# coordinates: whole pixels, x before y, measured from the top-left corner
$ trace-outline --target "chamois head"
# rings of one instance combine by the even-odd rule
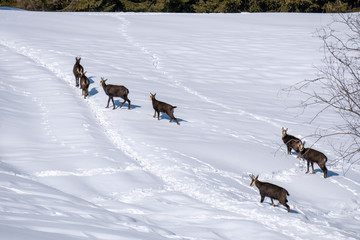
[[[81,57],[76,57],[75,60],[76,58],[76,63],[80,64]]]
[[[284,137],[288,134],[287,133],[288,128],[282,128],[282,137]]]
[[[252,173],[251,175],[249,175],[252,180],[250,186],[254,186],[256,182],[258,179],[258,177],[259,175],[255,177]]]
[[[84,72],[80,72],[80,76],[83,77],[81,76],[86,76],[84,75],[88,72],[86,71]]]
[[[103,79],[105,78],[101,77],[100,86],[103,86],[108,79]]]
[[[156,93],[154,94],[150,93],[150,99],[153,100],[154,99],[155,100]]]
[[[305,142],[306,141],[302,142],[300,140],[298,144],[300,152],[304,150]]]

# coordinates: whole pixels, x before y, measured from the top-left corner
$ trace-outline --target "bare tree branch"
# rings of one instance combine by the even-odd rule
[[[344,123],[338,123],[326,131],[318,131],[308,137],[312,137],[316,139],[315,143],[324,139],[336,139],[332,143],[334,151],[337,155],[334,159],[333,164],[342,164],[344,174],[349,171],[350,167],[354,164],[360,162],[360,59],[360,14],[339,14],[332,23],[317,32],[318,36],[323,42],[324,58],[322,67],[317,68],[319,77],[314,79],[305,80],[290,87],[287,91],[296,91],[307,97],[300,103],[304,109],[310,106],[321,106],[315,115],[311,117],[310,124],[321,115],[328,111],[336,111],[342,119]]]

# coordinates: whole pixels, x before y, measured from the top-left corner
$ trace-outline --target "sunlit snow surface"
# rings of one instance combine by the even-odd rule
[[[321,128],[326,129],[340,121],[336,114],[326,113],[310,124],[316,108],[305,111],[296,107],[303,97],[299,93],[282,91],[297,82],[315,77],[323,55],[321,42],[316,36],[316,30],[332,21],[332,15],[316,14],[178,14],[90,13],[48,13],[0,10],[0,227],[1,239],[63,239],[187,239],[191,240],[280,239],[360,239],[360,166],[356,165],[344,176],[341,164],[336,164],[330,141],[319,141],[313,147],[328,155],[328,178],[324,179],[321,171],[316,164],[316,174],[305,174],[305,162],[287,154],[281,139],[281,127],[289,127],[288,133],[302,138]],[[258,189],[250,187],[249,173],[259,175],[259,179],[280,185],[289,191],[290,214],[283,206],[271,207],[270,198],[261,203]],[[105,108],[108,99],[100,85],[100,77],[107,78],[109,84],[125,85],[130,91],[131,110],[127,110],[127,104],[119,110],[122,99],[116,98],[117,109]],[[72,69],[77,55],[82,57],[81,63],[90,79],[89,96],[85,101],[76,87]],[[181,122],[179,126],[162,113],[159,122],[154,116],[149,92],[156,93],[157,99],[177,106],[175,116]],[[314,139],[306,138],[308,145],[314,144]]]

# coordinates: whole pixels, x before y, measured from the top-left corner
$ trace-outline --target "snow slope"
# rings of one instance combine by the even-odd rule
[[[0,10],[0,132],[0,231],[3,239],[70,239],[254,239],[359,239],[360,205],[360,166],[356,165],[344,176],[340,165],[333,160],[334,151],[327,141],[317,142],[314,147],[324,152],[329,158],[329,176],[326,180],[316,165],[316,175],[305,174],[305,163],[287,155],[281,139],[281,127],[289,127],[289,133],[301,137],[307,136],[320,127],[325,129],[340,120],[334,113],[327,113],[309,125],[314,109],[305,112],[295,107],[302,97],[296,93],[288,94],[281,90],[316,74],[315,65],[321,64],[321,42],[314,35],[316,29],[331,22],[332,16],[321,14],[176,14],[112,13],[52,13]],[[260,174],[259,179],[281,185],[289,191],[290,214],[283,206],[272,207],[268,198],[261,204],[258,189],[250,187],[249,173]],[[99,84],[101,76],[107,78],[109,83],[124,85],[130,90],[131,110],[105,108],[108,99]],[[76,56],[82,56],[81,62],[90,80],[90,95],[85,101],[76,87],[72,69]],[[160,122],[154,118],[149,92],[156,93],[157,99],[176,105],[175,114],[181,125],[169,122],[169,118],[162,113]],[[117,99],[115,105],[120,106],[121,100]]]

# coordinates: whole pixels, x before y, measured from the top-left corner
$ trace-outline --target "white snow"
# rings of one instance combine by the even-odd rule
[[[322,171],[316,165],[316,174],[305,174],[305,163],[287,154],[281,139],[281,127],[289,127],[289,133],[301,137],[309,135],[319,128],[326,129],[342,120],[333,113],[324,114],[310,125],[316,107],[305,112],[296,106],[303,96],[294,92],[287,94],[283,89],[316,74],[314,66],[321,65],[321,41],[314,36],[317,29],[331,22],[333,15],[319,14],[172,14],[119,13],[55,13],[0,10],[0,225],[1,239],[118,239],[202,239],[206,240],[261,239],[360,239],[360,166],[356,165],[344,176],[341,165],[334,161],[334,149],[328,141],[319,141],[313,147],[328,155],[328,178],[324,180]],[[249,173],[260,175],[259,179],[280,185],[289,191],[290,214],[283,206],[271,207],[270,198],[261,203],[258,189],[250,187]],[[101,77],[108,78],[108,83],[124,85],[130,90],[131,110],[106,108],[107,97],[99,84]],[[76,88],[72,69],[77,55],[82,57],[81,62],[91,82],[89,96],[85,101],[81,96],[81,90]],[[150,92],[157,93],[157,99],[176,105],[175,114],[181,125],[172,122],[162,113],[160,121],[152,117],[154,113],[150,99]],[[116,106],[120,105],[122,99],[116,99]],[[309,145],[315,140],[306,138]]]

